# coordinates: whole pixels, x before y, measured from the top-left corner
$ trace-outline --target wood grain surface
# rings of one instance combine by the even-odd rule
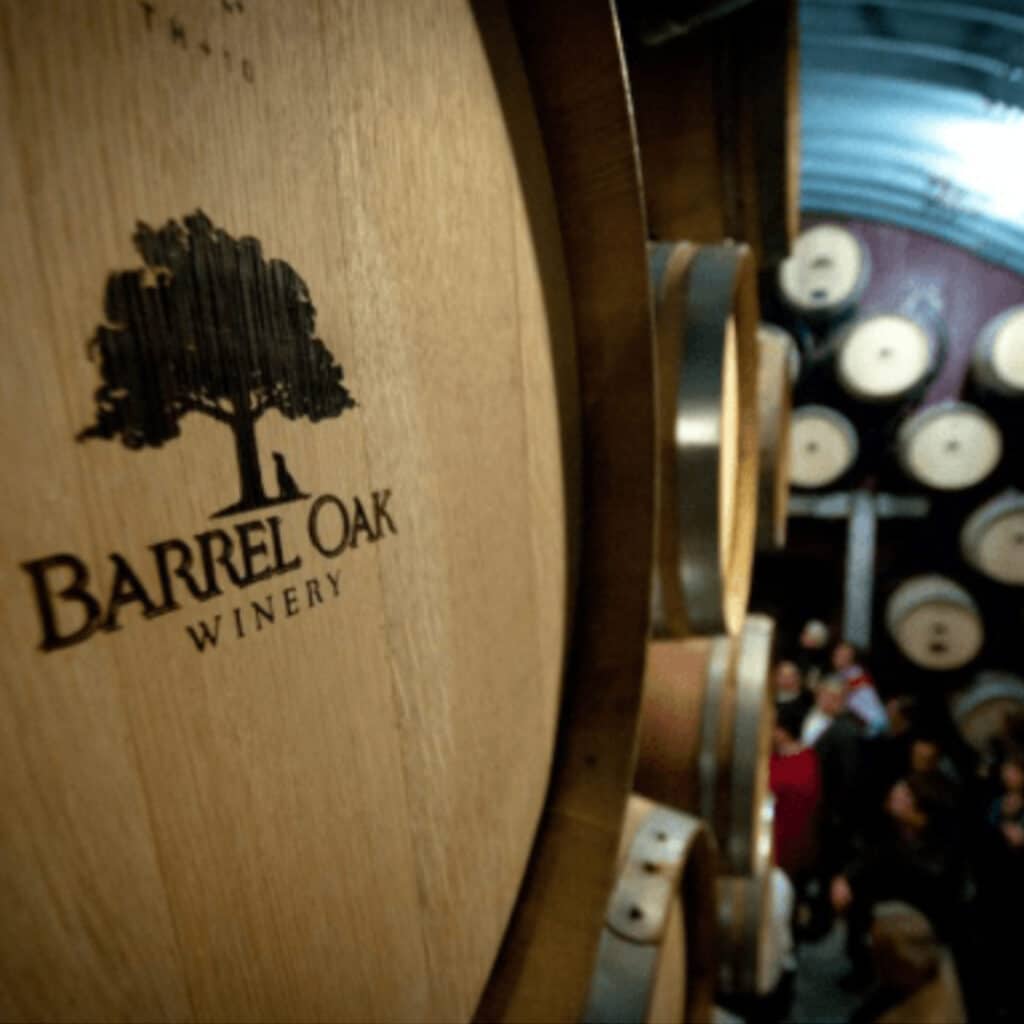
[[[459,1020],[472,1016],[519,894],[539,821],[546,823],[511,942],[516,977],[533,978],[554,947],[584,961],[596,940],[631,763],[632,722],[642,676],[653,496],[650,334],[636,165],[611,11],[560,11],[551,31],[578,31],[594,65],[548,104],[604,157],[552,178],[517,44],[504,5],[447,2],[107,2],[48,0],[0,7],[4,337],[0,424],[8,446],[0,576],[2,782],[0,1017],[9,1020]],[[266,503],[218,516],[252,475],[224,423],[230,401],[199,389],[170,418],[166,364],[155,358],[134,378],[148,400],[112,385],[97,406],[97,389],[125,370],[95,342],[119,331],[111,281],[133,281],[150,331],[194,360],[202,331],[226,345],[217,287],[190,297],[193,321],[169,301],[178,272],[143,258],[146,237],[176,238],[200,209],[215,229],[217,252],[259,252],[275,285],[256,293],[241,261],[213,268],[252,303],[237,313],[250,327],[280,305],[286,264],[297,277],[286,316],[315,315],[315,333],[355,403],[338,414],[309,399],[306,363],[251,407]],[[576,997],[549,966],[533,1014],[569,1016]],[[237,388],[279,365],[273,339],[258,365],[221,367]],[[558,194],[570,184],[585,192],[590,218],[571,222]],[[179,599],[153,611],[163,582],[154,546],[175,540],[163,572]],[[575,264],[599,225],[609,226],[594,265]],[[197,596],[186,580],[188,564],[220,587]],[[544,816],[561,713],[555,788]],[[576,617],[574,550],[584,566]],[[192,250],[192,275],[212,273]]]
[[[583,1009],[613,873],[621,817],[632,779],[635,735],[645,663],[655,511],[654,344],[645,248],[646,231],[634,129],[617,23],[611,3],[571,0],[558,4],[523,0],[513,9],[516,31],[537,112],[557,200],[571,293],[579,366],[582,508],[579,524],[579,576],[558,743],[545,813],[521,895],[476,1018],[483,1020],[576,1020]]]
[[[789,367],[790,344],[785,337],[759,331],[758,405],[759,415],[759,435],[757,545],[759,550],[770,551],[784,549],[786,538],[790,475],[790,425],[792,406],[792,385]]]
[[[658,239],[684,238],[710,244],[728,238],[750,244],[761,267],[773,267],[788,255],[798,228],[799,138],[798,31],[795,0],[755,0],[724,16],[693,27],[692,31],[655,45],[631,38],[628,55],[651,236]]]

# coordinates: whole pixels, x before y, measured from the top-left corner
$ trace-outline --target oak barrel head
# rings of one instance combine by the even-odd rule
[[[577,264],[519,41],[501,4],[478,14],[462,3],[208,3],[89,5],[54,0],[4,9],[4,252],[0,287],[11,340],[4,348],[2,413],[10,484],[3,516],[3,685],[4,924],[0,925],[0,1016],[33,1019],[467,1020],[475,1011],[517,902],[538,833],[556,853],[550,884],[587,874],[577,902],[582,957],[595,945],[628,771],[647,611],[647,564],[653,499],[650,337],[635,161],[627,125],[595,178],[629,199],[616,287]],[[626,105],[610,11],[590,15],[611,66],[605,115]],[[557,825],[584,808],[602,840],[579,866],[571,829]],[[641,355],[614,396],[598,384],[618,345],[637,352]],[[632,310],[603,333],[579,315],[582,301]],[[576,739],[573,694],[589,684],[593,711]],[[607,639],[605,601],[624,607],[623,630]],[[603,594],[575,602],[576,566]],[[582,480],[596,511],[582,522]]]

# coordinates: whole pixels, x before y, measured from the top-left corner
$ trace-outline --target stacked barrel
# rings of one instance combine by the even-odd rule
[[[154,6],[17,1],[5,13],[4,75],[17,101],[4,106],[4,401],[8,489],[3,520],[3,920],[0,924],[0,1017],[27,1020],[707,1020],[716,992],[758,989],[770,895],[771,807],[766,791],[773,622],[747,612],[754,551],[785,544],[793,345],[759,329],[756,273],[785,256],[795,224],[795,3],[770,1],[707,11],[683,33],[634,33],[627,62],[613,5],[579,0],[464,5],[453,0],[180,4],[173,17]],[[676,145],[729,120],[702,174],[700,212],[721,214],[698,231],[686,216],[698,184],[659,165],[658,118]],[[648,101],[670,75],[702,120],[684,130]]]
[[[1014,306],[991,318],[973,341],[968,373],[959,394],[935,399],[929,386],[941,371],[949,343],[946,326],[935,302],[912,294],[900,308],[877,308],[864,304],[873,264],[865,242],[843,225],[823,222],[803,231],[775,281],[790,330],[800,338],[801,359],[792,429],[791,480],[794,487],[812,493],[859,486],[918,495],[929,503],[929,528],[939,540],[898,578],[883,578],[884,624],[888,637],[909,671],[932,677],[941,687],[957,673],[986,663],[990,633],[998,639],[1014,629],[1014,588],[1024,585],[1024,477],[1013,447],[1024,420],[1024,307]]]

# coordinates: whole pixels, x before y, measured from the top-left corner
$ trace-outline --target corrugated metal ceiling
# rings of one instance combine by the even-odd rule
[[[1024,274],[1024,0],[982,0],[958,3],[941,0],[801,0],[802,177],[800,206],[807,211],[836,213],[894,223],[946,239]]]

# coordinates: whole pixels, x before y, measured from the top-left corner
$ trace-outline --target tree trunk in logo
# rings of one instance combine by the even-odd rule
[[[222,516],[275,503],[265,495],[255,434],[255,419],[247,406],[243,406],[230,421],[234,437],[241,489],[239,501],[219,511],[216,515]]]

